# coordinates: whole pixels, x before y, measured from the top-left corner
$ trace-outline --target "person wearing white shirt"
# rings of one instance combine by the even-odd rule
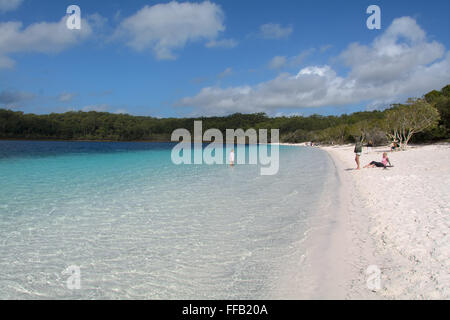
[[[234,149],[232,149],[230,153],[229,159],[230,161],[230,166],[234,166],[235,156]]]

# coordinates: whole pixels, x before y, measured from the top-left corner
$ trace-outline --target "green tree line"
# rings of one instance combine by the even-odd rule
[[[444,140],[450,138],[450,84],[440,90],[433,90],[419,99],[410,99],[404,104],[395,104],[383,111],[369,111],[333,116],[312,115],[307,117],[297,116],[269,117],[265,113],[247,114],[236,113],[225,117],[175,118],[160,118],[90,111],[92,112],[73,111],[60,114],[54,113],[44,115],[28,114],[18,111],[0,109],[0,139],[52,139],[75,140],[126,141],[170,141],[171,133],[177,128],[186,128],[192,132],[195,120],[203,120],[203,129],[216,128],[225,133],[225,129],[249,128],[279,129],[281,142],[299,142],[312,141],[329,144],[350,143],[358,139],[362,141],[372,140],[376,144],[382,144],[394,139],[402,143]]]

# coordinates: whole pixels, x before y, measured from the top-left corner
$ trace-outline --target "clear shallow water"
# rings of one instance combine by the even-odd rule
[[[280,147],[280,170],[276,176],[261,176],[258,165],[241,165],[231,168],[225,165],[172,165],[170,155],[173,144],[149,143],[109,143],[0,141],[0,299],[43,299],[118,299],[250,299],[271,298],[272,294],[283,297],[283,288],[278,287],[278,280],[290,265],[297,266],[309,219],[320,207],[322,189],[334,167],[324,152],[311,148]],[[81,267],[81,290],[69,290],[66,285],[67,276],[62,272],[71,264]]]

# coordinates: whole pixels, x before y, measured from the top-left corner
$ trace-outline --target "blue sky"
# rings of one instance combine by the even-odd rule
[[[376,1],[352,0],[338,1],[260,0],[182,1],[178,2],[133,0],[125,1],[94,1],[90,0],[62,1],[0,0],[0,107],[40,114],[73,110],[92,110],[164,117],[224,115],[236,112],[266,112],[270,115],[318,114],[338,114],[385,107],[394,102],[401,102],[410,96],[419,96],[432,89],[439,89],[450,82],[450,36],[449,1]],[[71,3],[81,7],[82,30],[69,30],[65,27],[66,9]],[[381,30],[368,30],[366,8],[375,3],[381,8]]]

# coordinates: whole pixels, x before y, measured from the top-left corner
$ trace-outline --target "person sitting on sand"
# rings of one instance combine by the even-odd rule
[[[391,166],[392,166],[386,152],[383,153],[383,158],[381,162],[372,161],[372,162],[364,167],[365,168],[382,167],[386,169],[388,163],[390,167]]]
[[[391,145],[391,151],[395,151],[399,149],[400,146],[399,145],[396,139]]]

